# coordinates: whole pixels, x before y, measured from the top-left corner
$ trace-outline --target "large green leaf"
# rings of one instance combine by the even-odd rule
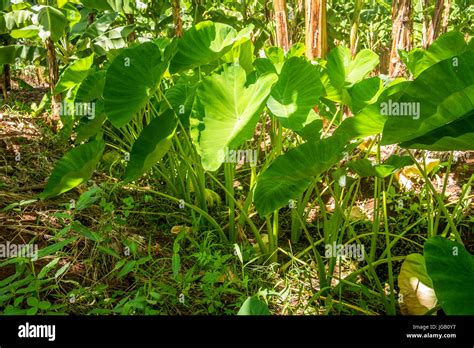
[[[230,149],[235,149],[248,139],[252,137],[261,111],[273,85],[278,77],[273,74],[262,76],[253,84],[246,86],[246,74],[244,69],[238,65],[226,66],[221,74],[214,74],[204,80],[197,90],[197,94],[201,106],[197,111],[194,124],[193,139],[198,146],[204,168],[211,171],[217,170],[224,161],[226,147]]]
[[[12,38],[17,39],[21,39],[36,38],[40,30],[38,26],[34,25],[30,25],[22,28],[14,29],[9,33]]]
[[[127,166],[124,179],[128,182],[134,180],[147,171],[163,157],[169,149],[171,145],[171,140],[175,132],[177,123],[173,110],[169,110],[162,115],[152,120],[142,131],[140,135],[133,145],[130,156],[130,160]]]
[[[54,92],[58,94],[67,90],[79,84],[86,78],[89,73],[93,63],[94,59],[94,54],[87,57],[79,59],[70,64],[62,73],[56,86]]]
[[[399,98],[379,106],[392,114],[387,118],[383,132],[382,145],[400,143],[403,147],[428,149],[433,150],[474,150],[474,51],[467,51],[458,57],[458,66],[453,65],[452,60],[448,59],[437,63],[424,71],[406,89],[404,94]],[[400,112],[403,106],[404,115],[397,115],[395,111],[398,106]]]
[[[329,53],[327,61],[327,70],[323,77],[328,99],[338,102],[342,102],[348,106],[350,103],[350,98],[347,89],[363,79],[374,69],[379,62],[377,54],[368,49],[361,50],[353,60],[348,48],[342,46],[338,46]]]
[[[415,78],[419,76],[423,71],[440,61],[456,57],[465,52],[469,47],[464,38],[464,36],[461,32],[451,31],[453,32],[448,32],[440,36],[437,40],[433,42],[427,50],[419,49],[415,49],[407,53],[402,51],[401,54],[402,59]]]
[[[267,106],[273,114],[279,118],[283,126],[297,131],[301,130],[304,126],[310,111],[317,103],[319,96],[323,93],[323,88],[319,74],[319,68],[302,58],[292,57],[284,63],[277,83],[272,90],[270,97],[267,102]]]
[[[8,9],[11,5],[10,0],[0,0],[0,11],[3,11]]]
[[[377,102],[366,106],[353,117],[349,117],[344,120],[340,126],[336,129],[335,134],[339,134],[343,133],[351,139],[361,138],[378,134],[382,132],[388,116],[381,115],[380,110],[380,104],[390,99],[397,100],[404,92],[406,88],[410,85],[411,81],[396,81],[398,82],[386,88],[379,96]]]
[[[343,134],[339,134],[325,139],[308,142],[301,145],[289,151],[275,160],[264,172],[259,175],[254,193],[253,199],[257,210],[260,216],[264,216],[288,204],[290,199],[295,199],[304,192],[312,181],[321,174],[343,158],[343,154],[348,138]]]
[[[90,73],[81,83],[77,91],[75,99],[76,102],[90,102],[94,100],[102,97],[106,76],[106,70],[101,70]]]
[[[192,111],[196,93],[197,84],[194,80],[186,78],[183,75],[175,85],[167,89],[165,95],[167,100],[170,104],[175,113],[178,115],[181,122],[185,127],[189,127],[189,118]]]
[[[49,33],[51,39],[55,42],[59,41],[63,34],[68,24],[68,20],[67,19],[62,12],[50,6],[43,6],[38,13],[38,22],[41,29],[45,32]]]
[[[244,38],[235,43],[229,52],[228,52],[221,58],[223,62],[230,63],[234,63],[238,62],[245,70],[248,75],[254,70],[253,64],[254,60],[254,46],[251,40],[246,38]]]
[[[432,237],[425,242],[424,253],[428,274],[432,280],[436,295],[445,313],[449,315],[474,315],[474,256],[470,254],[462,245],[442,237]]]
[[[92,176],[97,164],[101,158],[105,147],[105,144],[103,140],[95,140],[95,141],[75,147],[71,150],[58,161],[52,173],[44,190],[39,197],[43,199],[53,197],[70,190],[75,187],[86,181]]]
[[[375,103],[383,90],[383,85],[382,80],[378,77],[374,77],[365,79],[357,83],[349,89],[349,92],[351,99],[350,105],[352,112],[356,113],[363,109],[367,105]]]
[[[248,297],[244,303],[242,305],[238,313],[238,315],[270,315],[270,312],[266,303],[262,301],[255,296],[251,296],[253,297]]]
[[[103,107],[101,103],[96,103],[96,109],[100,109],[98,110],[102,112],[96,112],[96,116],[92,119],[86,118],[85,117],[81,118],[80,122],[76,128],[76,136],[75,143],[77,144],[82,142],[94,136],[100,132],[102,128],[102,126],[106,119],[105,113],[103,111]]]
[[[126,49],[119,54],[112,63],[107,72],[105,86],[103,94],[105,102],[105,109],[107,116],[113,125],[118,128],[123,126],[129,122],[136,113],[142,109],[156,92],[162,76],[167,67],[168,62],[162,60],[162,55],[158,46],[151,42],[147,42],[132,48]]]
[[[184,33],[184,37],[178,42],[178,51],[171,63],[169,72],[173,73],[207,64],[217,60],[231,49],[234,43],[244,37],[247,37],[250,31],[249,29],[245,29],[238,33],[235,29],[228,25],[220,23],[214,23],[209,21],[205,21],[199,23]]]

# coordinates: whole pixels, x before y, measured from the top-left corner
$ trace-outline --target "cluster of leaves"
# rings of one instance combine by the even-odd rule
[[[58,161],[40,198],[44,199],[60,195],[89,180],[100,162],[108,145],[119,146],[130,155],[122,178],[124,183],[131,183],[160,164],[167,154],[171,153],[177,166],[184,161],[198,158],[189,172],[194,172],[192,187],[196,193],[200,187],[205,195],[209,195],[201,177],[220,170],[226,160],[224,151],[239,149],[255,136],[256,128],[268,119],[278,128],[276,146],[257,174],[255,185],[251,185],[245,206],[247,211],[252,203],[261,218],[267,218],[293,200],[298,200],[329,170],[340,165],[345,155],[353,151],[357,142],[369,136],[381,136],[381,145],[397,144],[403,148],[445,151],[474,149],[474,45],[466,43],[461,32],[448,32],[427,49],[404,52],[403,58],[414,79],[391,79],[369,76],[379,62],[378,56],[366,48],[353,57],[348,49],[341,46],[335,47],[325,60],[307,61],[300,47],[296,46],[286,54],[277,47],[265,47],[265,56],[257,58],[252,36],[254,25],[236,29],[228,24],[206,21],[193,25],[180,40],[144,34],[135,40],[128,40],[131,33],[138,29],[132,24],[116,27],[118,15],[126,22],[127,16],[144,10],[131,6],[135,2],[89,1],[58,2],[58,7],[32,6],[26,2],[1,8],[9,10],[0,18],[0,30],[17,39],[45,38],[67,47],[64,61],[69,63],[63,70],[54,91],[70,103],[94,105],[94,117],[87,119],[78,114],[62,117],[65,124],[76,131],[76,146]],[[350,169],[361,177],[372,176],[383,178],[412,163],[409,157],[392,156],[386,162],[375,165],[368,160],[350,161],[340,168],[344,174]],[[428,242],[425,248],[428,273],[442,306],[452,313],[459,313],[458,307],[453,308],[451,294],[446,294],[438,260],[433,262],[433,245]],[[2,63],[9,63],[17,57],[34,60],[42,56],[41,47],[13,45],[1,48]],[[419,105],[418,117],[391,116],[381,112],[382,105]],[[268,250],[254,225],[253,231],[263,253],[272,254],[276,249],[276,243]],[[205,201],[199,209],[188,199],[186,203],[215,224],[207,212]],[[282,131],[299,140],[282,149]],[[179,247],[176,246],[173,268],[176,276],[179,268]],[[104,12],[91,24],[86,18],[98,10]],[[120,142],[110,136],[115,132],[125,135]],[[332,126],[331,136],[322,121],[329,121]],[[354,117],[343,118],[345,110],[350,110]],[[447,255],[442,263],[454,263]],[[472,273],[473,263],[464,264]],[[463,297],[460,301],[466,306],[469,299]],[[181,175],[178,167],[172,175]],[[253,222],[244,214],[248,224]]]

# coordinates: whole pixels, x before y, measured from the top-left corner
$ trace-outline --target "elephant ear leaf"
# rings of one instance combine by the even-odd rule
[[[262,301],[255,296],[251,296],[253,297],[248,297],[244,303],[243,302],[242,306],[237,314],[238,315],[269,315],[271,314],[266,303]]]
[[[147,171],[166,154],[171,145],[171,140],[175,132],[177,122],[172,111],[168,109],[164,114],[152,120],[142,131],[140,135],[133,145],[130,156],[130,160],[126,169],[124,181],[129,182],[134,180]]]
[[[349,105],[351,98],[347,90],[363,79],[378,65],[379,59],[376,53],[368,49],[361,50],[353,60],[349,49],[342,46],[338,46],[329,52],[327,63],[327,69],[323,77],[323,82],[325,86],[327,94],[326,98]]]
[[[471,65],[474,60],[474,51],[466,51],[457,58],[458,65],[454,66],[451,59],[440,61],[422,72],[407,88],[398,100],[389,100],[379,105],[382,114],[389,116],[383,128],[382,146],[399,142],[401,147],[422,149],[438,151],[463,150],[474,150],[474,70]],[[433,88],[433,86],[442,86],[442,88]]]
[[[323,93],[323,86],[320,80],[319,68],[301,58],[296,57],[292,57],[284,63],[277,83],[273,89],[267,105],[270,110],[275,116],[279,118],[283,126],[298,131],[302,130],[311,110],[317,104],[319,96]]]
[[[425,242],[424,249],[424,255],[428,274],[433,282],[434,290],[443,310],[449,315],[474,315],[474,298],[472,294],[474,287],[474,256],[469,253],[461,244],[454,242],[442,237],[437,236],[429,239]]]
[[[409,52],[400,51],[401,57],[404,62],[412,74],[414,78],[418,77],[422,72],[440,61],[451,58],[453,63],[456,64],[456,57],[465,52],[469,47],[464,38],[464,35],[460,32],[453,31],[443,34],[438,38],[425,50],[417,48]]]
[[[253,199],[257,210],[260,216],[264,216],[288,204],[289,200],[297,198],[302,193],[303,193],[314,179],[342,159],[344,150],[348,139],[345,135],[341,134],[324,139],[305,143],[295,148],[280,156],[258,177]]]
[[[192,135],[201,156],[203,166],[206,170],[213,171],[217,170],[223,162],[226,148],[235,149],[252,136],[259,118],[259,114],[270,92],[272,85],[276,82],[277,76],[272,74],[262,76],[254,83],[246,86],[246,72],[240,65],[225,66],[222,74],[214,74],[204,80],[197,90],[200,107],[196,108],[192,125]]]
[[[96,140],[89,143],[83,144],[76,147],[71,150],[58,161],[52,173],[44,190],[40,195],[40,198],[44,199],[56,196],[72,189],[88,180],[92,175],[98,163],[102,156],[105,146],[105,142],[102,140]]]
[[[168,61],[162,59],[162,55],[158,46],[151,42],[147,42],[138,46],[123,50],[113,61],[107,72],[104,90],[103,94],[105,102],[105,111],[109,120],[115,127],[120,128],[129,122],[137,112],[139,112],[149,101],[157,90],[160,80],[168,65]]]
[[[79,59],[67,67],[61,75],[59,80],[55,88],[54,93],[57,94],[65,91],[81,83],[88,75],[92,66],[94,58],[94,54],[87,57]]]
[[[178,44],[178,50],[171,63],[169,72],[174,73],[193,68],[210,63],[217,60],[225,54],[232,48],[234,43],[245,37],[249,36],[251,28],[245,28],[240,33],[230,26],[225,24],[208,21],[204,21],[199,23],[186,32]]]

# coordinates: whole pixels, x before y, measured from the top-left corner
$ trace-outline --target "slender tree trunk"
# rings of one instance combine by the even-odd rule
[[[429,7],[429,0],[423,0],[422,5],[423,16],[422,31],[422,48],[426,49],[428,45],[428,35],[430,24],[430,18],[428,13],[427,10]]]
[[[326,4],[326,0],[306,0],[305,5],[305,19],[306,33],[305,37],[306,55],[308,59],[312,59],[316,57],[325,59],[327,51],[327,27]]]
[[[360,15],[363,5],[363,0],[356,0],[355,3],[355,7],[351,26],[350,39],[350,48],[352,56],[356,56],[357,50],[359,40],[358,33],[360,21]]]
[[[286,9],[286,0],[273,0],[274,7],[275,27],[276,36],[276,40],[277,46],[282,48],[286,52],[288,51],[290,46],[289,42],[288,27]]]
[[[428,43],[427,41],[428,46],[438,37],[441,29],[442,18],[444,10],[444,1],[446,0],[436,0],[435,6],[432,19],[430,25],[428,33]]]
[[[298,42],[299,40],[299,31],[298,29],[300,26],[301,20],[300,22],[302,11],[303,11],[302,0],[294,0],[293,3],[293,16],[289,19],[291,23],[291,42]]]
[[[173,18],[175,33],[176,37],[182,37],[183,35],[183,26],[182,22],[181,11],[180,0],[172,0],[172,8]]]
[[[392,9],[392,41],[390,59],[389,72],[390,76],[394,77],[403,75],[406,69],[398,53],[398,49],[408,50],[412,50],[412,5],[411,0],[393,0]]]
[[[426,49],[436,40],[439,35],[447,31],[448,22],[449,18],[450,6],[450,0],[436,0],[432,18],[426,13],[424,17],[423,26],[423,32],[422,47]],[[424,4],[425,10],[429,5],[429,0],[424,0]]]
[[[446,33],[448,29],[449,19],[451,4],[451,0],[446,0],[445,3],[444,8],[440,34],[442,34]]]
[[[55,48],[54,47],[54,43],[50,37],[46,41],[47,55],[48,57],[49,83],[51,94],[52,118],[54,120],[60,120],[60,104],[61,100],[60,95],[55,95],[54,90],[59,78],[59,68],[56,56]]]

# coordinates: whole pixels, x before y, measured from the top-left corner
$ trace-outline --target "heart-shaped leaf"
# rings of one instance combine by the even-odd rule
[[[70,190],[75,187],[86,181],[92,176],[97,164],[101,158],[105,147],[105,144],[103,140],[94,140],[96,141],[81,145],[72,149],[57,162],[55,167],[44,190],[40,195],[40,198],[44,199],[56,196]]]
[[[201,106],[196,110],[193,126],[193,138],[198,147],[204,168],[211,171],[217,170],[224,161],[226,147],[230,149],[235,149],[248,139],[252,137],[261,111],[273,85],[277,81],[277,76],[273,74],[262,76],[253,84],[246,86],[246,74],[244,69],[238,65],[226,66],[221,74],[214,74],[205,79],[198,88],[197,95]]]
[[[193,68],[210,63],[217,60],[230,50],[235,42],[245,37],[249,36],[251,28],[247,28],[238,33],[235,29],[228,25],[220,23],[216,23],[209,21],[200,22],[200,23],[188,30],[178,44],[178,51],[172,61],[170,67],[170,72],[173,73]]]
[[[151,42],[147,42],[138,46],[123,50],[113,61],[107,72],[104,90],[105,109],[107,116],[113,125],[118,128],[123,126],[129,122],[135,114],[141,110],[149,101],[156,91],[160,82],[162,76],[167,67],[168,62],[162,60],[162,55],[158,46]]]
[[[455,66],[450,59],[440,61],[424,71],[408,86],[403,94],[398,99],[390,100],[381,104],[381,111],[388,116],[383,131],[382,145],[401,143],[401,147],[418,148],[441,151],[446,150],[474,150],[474,70],[471,65],[474,60],[474,50],[470,50],[457,57],[459,65]],[[436,88],[432,86],[443,86],[443,88]]]
[[[270,315],[270,312],[266,303],[260,300],[257,297],[253,296],[252,297],[248,297],[242,305],[238,313],[238,315]]]
[[[93,63],[94,59],[94,55],[93,54],[87,57],[79,59],[70,64],[62,73],[56,86],[54,91],[56,95],[57,94],[67,90],[79,84],[86,78],[89,73]]]
[[[267,106],[273,114],[279,118],[283,126],[298,131],[302,129],[310,111],[317,103],[323,91],[323,86],[320,80],[319,68],[302,58],[292,57],[284,63],[277,83],[272,90],[271,95],[267,102]]]

